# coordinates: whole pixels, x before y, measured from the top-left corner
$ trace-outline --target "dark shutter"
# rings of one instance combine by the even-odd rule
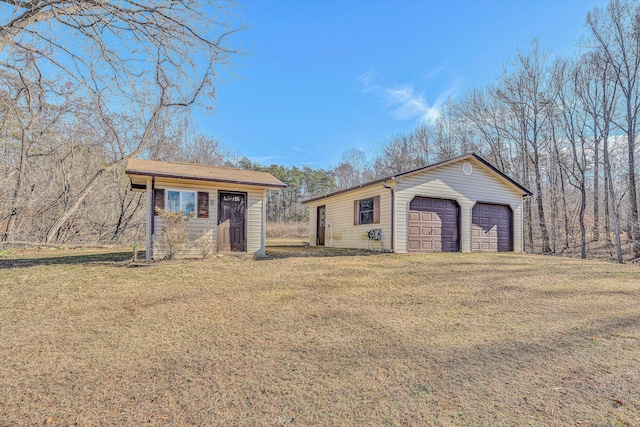
[[[354,202],[354,225],[358,225],[359,223],[359,202],[360,201],[356,200]]]
[[[200,218],[209,218],[209,192],[198,192],[197,217]]]
[[[375,196],[373,200],[374,200],[374,204],[373,221],[374,224],[379,224],[380,222],[380,196]]]
[[[165,190],[163,189],[156,189],[158,188],[154,189],[154,215],[157,215],[156,211],[155,213],[156,208],[164,210],[164,198]]]

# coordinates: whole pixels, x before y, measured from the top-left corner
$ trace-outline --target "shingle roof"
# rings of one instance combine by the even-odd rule
[[[531,191],[524,187],[492,165],[481,157],[474,153],[466,154],[416,169],[378,179],[352,187],[337,191],[324,195],[312,198],[302,201],[302,203],[307,203],[352,191],[361,188],[376,184],[382,183],[386,181],[412,174],[426,171],[447,165],[456,162],[472,158],[474,158],[486,166],[495,173],[514,187],[523,192],[523,196],[530,196],[532,195]]]
[[[126,170],[127,175],[150,176],[163,177],[195,180],[253,185],[275,188],[285,188],[287,185],[282,182],[269,173],[265,172],[246,170],[228,167],[216,167],[193,163],[184,163],[157,161],[140,159],[129,159]]]

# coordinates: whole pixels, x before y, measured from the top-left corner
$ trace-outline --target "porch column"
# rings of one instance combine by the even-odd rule
[[[147,260],[150,260],[152,255],[151,253],[152,237],[151,223],[153,219],[153,188],[151,179],[147,179],[146,184],[146,237],[145,256]]]

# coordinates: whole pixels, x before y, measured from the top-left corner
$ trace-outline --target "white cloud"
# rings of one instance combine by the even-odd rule
[[[436,68],[426,73],[425,78],[426,80],[430,80],[437,75],[447,67],[444,65],[441,66]]]
[[[362,85],[365,93],[373,93],[382,99],[383,103],[390,112],[393,118],[404,121],[415,119],[422,121],[432,122],[439,117],[441,109],[445,102],[457,92],[460,87],[460,83],[457,79],[438,95],[434,102],[430,103],[427,100],[423,92],[418,92],[412,84],[408,84],[390,87],[386,87],[377,83],[378,77],[377,73],[369,71],[358,78]],[[428,74],[432,76],[442,71],[442,66]]]
[[[298,147],[294,145],[293,147],[292,145],[292,149],[299,152],[303,152],[303,150]]]
[[[428,105],[423,95],[419,93],[415,93],[414,89],[412,85],[405,85],[400,87],[385,89],[386,95],[385,101],[391,110],[391,115],[398,120],[410,120],[414,118],[419,117],[434,119],[437,118],[437,111]]]
[[[379,90],[379,87],[375,84],[375,80],[378,78],[378,74],[372,70],[371,69],[357,79],[362,84],[363,90],[365,93],[377,91]]]

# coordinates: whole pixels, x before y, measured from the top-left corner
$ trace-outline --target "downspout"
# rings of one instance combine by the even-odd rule
[[[393,253],[394,251],[394,235],[395,223],[394,225],[395,219],[395,211],[394,188],[390,186],[383,184],[383,187],[390,190],[391,200],[391,233],[390,252]]]
[[[151,196],[151,218],[150,233],[151,235],[149,252],[150,250],[150,255],[149,259],[153,259],[154,233],[155,235],[155,208],[156,204],[155,199],[155,175],[152,175]]]
[[[521,206],[521,231],[520,235],[521,245],[521,250],[520,248],[521,253],[526,253],[525,249],[524,234],[525,232],[524,203],[531,197],[527,194],[523,194],[523,199],[522,197],[523,202]]]

